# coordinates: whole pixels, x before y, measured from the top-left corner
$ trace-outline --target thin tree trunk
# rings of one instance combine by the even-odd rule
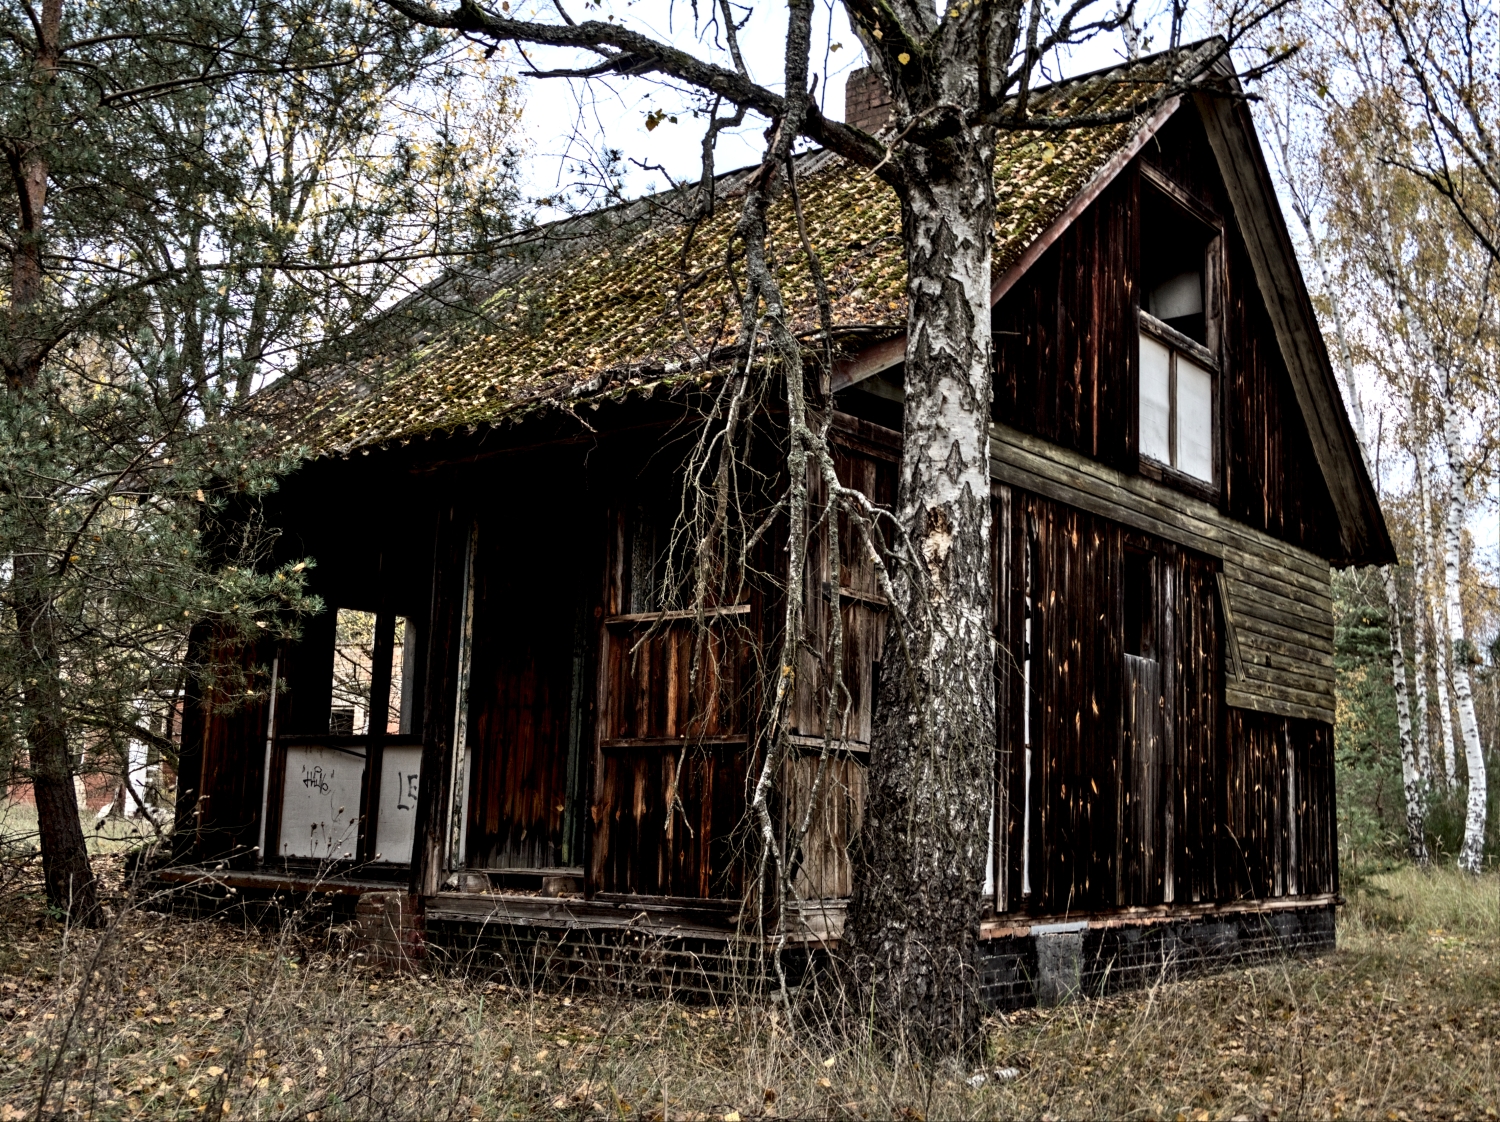
[[[1452,671],[1466,764],[1468,792],[1464,838],[1459,857],[1459,866],[1474,875],[1482,871],[1487,804],[1487,777],[1476,717],[1467,660],[1466,633],[1462,609],[1460,580],[1461,534],[1466,511],[1466,496],[1462,452],[1453,415],[1458,405],[1446,394],[1443,412],[1443,435],[1448,464],[1449,480],[1445,543],[1445,598],[1451,637],[1453,660]]]
[[[1434,614],[1437,633],[1434,645],[1436,660],[1436,687],[1444,762],[1445,787],[1451,791],[1457,784],[1456,765],[1457,754],[1453,723],[1453,697],[1450,660],[1453,649],[1453,634],[1446,596],[1440,593],[1436,599]],[[1456,559],[1450,558],[1445,532],[1441,537],[1435,533],[1437,566],[1446,582],[1446,573],[1450,561],[1456,565]]]
[[[1407,811],[1406,818],[1409,851],[1414,861],[1425,867],[1430,861],[1425,839],[1426,785],[1412,740],[1398,587],[1393,566],[1385,565],[1380,570],[1388,607],[1392,678],[1396,698],[1403,782]]]
[[[1419,532],[1415,535],[1413,609],[1414,637],[1414,670],[1416,699],[1417,751],[1421,773],[1431,784],[1436,782],[1432,766],[1431,753],[1432,740],[1429,717],[1430,703],[1428,685],[1429,661],[1427,637],[1430,620],[1428,593],[1428,546],[1426,533],[1419,526]]]
[[[50,503],[44,492],[9,496],[31,545],[13,558],[12,596],[20,639],[17,672],[24,685],[21,699],[48,902],[81,923],[94,923],[98,916],[97,892],[81,824],[64,709],[53,574],[47,543]],[[45,211],[49,182],[50,96],[59,68],[62,0],[44,0],[36,26],[37,40],[32,67],[33,113],[28,136],[11,144],[5,152],[17,193],[16,237],[10,260],[9,353],[4,359],[8,391],[17,395],[36,395],[49,345],[38,311],[44,296]]]
[[[849,932],[858,964],[874,988],[875,1012],[885,1029],[911,1035],[926,1054],[954,1054],[977,1045],[980,1011],[976,967],[988,821],[995,781],[995,730],[991,621],[989,429],[992,394],[989,303],[993,215],[993,137],[964,132],[937,150],[908,149],[902,202],[908,273],[909,327],[905,381],[904,436],[896,514],[914,550],[896,580],[897,605],[888,631],[872,739],[866,819],[860,833]]]

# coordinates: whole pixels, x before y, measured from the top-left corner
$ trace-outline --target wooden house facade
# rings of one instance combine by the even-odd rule
[[[764,580],[702,617],[673,603],[661,583],[700,395],[712,390],[736,315],[723,315],[728,278],[713,274],[684,307],[668,290],[682,229],[667,203],[615,216],[606,233],[565,222],[560,246],[497,271],[483,329],[419,340],[385,364],[355,364],[285,399],[314,452],[267,506],[282,558],[312,557],[311,587],[327,605],[293,644],[236,654],[275,678],[263,700],[231,710],[201,706],[185,729],[177,826],[188,878],[209,876],[245,890],[411,891],[429,923],[743,940],[767,922],[749,872],[748,786],[759,762],[757,682],[779,622],[775,549],[765,545]],[[1005,138],[997,165],[993,475],[997,738],[985,895],[986,984],[994,1001],[1026,1000],[1113,971],[1117,981],[1167,956],[1216,958],[1330,943],[1338,883],[1333,766],[1334,672],[1330,566],[1387,562],[1393,553],[1243,101],[1204,93],[1170,99],[1148,118],[1090,132]],[[863,172],[819,151],[798,163],[804,206],[834,292],[841,356],[826,403],[840,478],[883,506],[893,503],[901,446],[904,280],[894,196]],[[812,628],[840,611],[853,713],[820,789],[785,925],[794,942],[836,943],[853,880],[848,847],[859,830],[885,611],[870,565],[843,541],[837,590],[824,586]],[[777,806],[784,823],[802,820],[824,734],[815,705],[802,704]],[[1056,87],[1055,96],[1103,103],[1152,73],[1149,63]],[[880,104],[861,86],[848,99],[879,123]],[[790,297],[797,293],[799,251],[786,251]],[[699,236],[705,261],[723,248],[712,229]]]

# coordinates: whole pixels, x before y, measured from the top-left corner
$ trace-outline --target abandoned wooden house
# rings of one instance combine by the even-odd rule
[[[314,558],[310,585],[327,606],[291,644],[244,653],[275,676],[261,703],[196,710],[184,733],[177,830],[186,862],[168,874],[256,891],[409,892],[429,931],[525,930],[565,942],[591,932],[741,942],[762,928],[747,867],[747,778],[757,757],[756,665],[777,627],[776,550],[766,547],[762,580],[709,613],[709,667],[689,680],[695,622],[659,576],[681,498],[681,466],[739,321],[724,261],[740,174],[718,181],[726,197],[683,258],[683,223],[671,195],[547,227],[489,276],[481,322],[412,339],[278,390],[289,433],[311,451],[266,507],[281,559]],[[1338,881],[1333,752],[1334,682],[1330,568],[1394,559],[1244,100],[1201,93],[1171,98],[1143,120],[1084,131],[1002,135],[996,164],[994,484],[998,737],[983,933],[989,999],[1026,1002],[1062,985],[1123,982],[1162,963],[1331,946]],[[801,203],[831,287],[839,355],[828,403],[840,474],[879,504],[892,502],[901,450],[905,298],[898,201],[877,179],[824,151],[797,159]],[[869,564],[851,549],[834,592],[849,638],[845,670],[855,707],[805,842],[785,927],[794,943],[836,944],[852,884],[848,845],[859,829],[884,607]],[[815,707],[803,705],[780,790],[783,819],[798,816],[823,735]],[[789,201],[772,209],[788,301],[818,323]],[[1047,96],[1095,106],[1132,94],[1151,62],[1054,86]],[[886,119],[874,84],[856,73],[847,92],[851,120],[873,131]],[[774,453],[774,402],[762,410]]]

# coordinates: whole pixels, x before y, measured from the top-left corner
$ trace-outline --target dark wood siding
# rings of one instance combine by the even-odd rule
[[[240,862],[252,862],[258,841],[268,708],[265,692],[272,653],[268,644],[240,647],[206,638],[202,654],[216,666],[206,692],[195,682],[188,691],[184,717],[183,758],[200,760],[197,776],[184,771],[178,782],[196,786],[195,821],[178,823],[179,828],[193,830],[195,856],[200,859],[235,858]],[[250,702],[239,701],[247,685],[257,688],[263,696]]]
[[[1228,281],[1224,298],[1224,386],[1222,411],[1224,480],[1223,509],[1231,517],[1325,557],[1339,555],[1338,519],[1320,470],[1267,313],[1254,282],[1252,266],[1239,233],[1232,228],[1225,234]]]
[[[577,711],[577,631],[591,615],[602,557],[579,532],[581,519],[565,520],[514,500],[502,510],[493,510],[479,523],[473,589],[474,602],[468,750],[474,756],[467,836],[469,865],[482,868],[547,868],[581,863],[563,837],[568,800],[568,757],[572,723],[585,717]]]
[[[1136,309],[1140,296],[1140,198],[1146,188],[1133,164],[1070,226],[996,306],[993,317],[996,370],[994,414],[997,421],[1125,471],[1136,470]],[[1338,554],[1338,523],[1242,240],[1228,211],[1227,194],[1196,110],[1188,105],[1161,130],[1137,160],[1160,171],[1206,211],[1226,217],[1219,256],[1222,281],[1209,299],[1220,309],[1219,504],[1229,516],[1326,557]]]
[[[996,499],[1000,587],[998,691],[1002,821],[1000,907],[1044,915],[1077,914],[1125,907],[1204,903],[1335,891],[1331,725],[1226,708],[1223,701],[1224,657],[1217,560],[1095,514],[1015,488],[1000,487]],[[1129,639],[1130,596],[1147,603],[1149,643]],[[1029,704],[1031,763],[1029,827],[1025,729]],[[1141,571],[1149,571],[1149,593],[1138,587]],[[1146,569],[1131,567],[1130,556],[1149,559]],[[1029,603],[1030,652],[1023,641]],[[1031,893],[1023,900],[1022,883],[1028,873]],[[1024,690],[1029,652],[1030,696]]]
[[[1120,466],[1131,462],[1135,422],[1133,361],[1134,347],[1136,178],[1127,172],[1101,194],[998,304],[993,317],[996,368],[994,418],[1085,455]]]

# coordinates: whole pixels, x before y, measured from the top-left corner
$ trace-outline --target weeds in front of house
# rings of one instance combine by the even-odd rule
[[[382,973],[353,959],[336,924],[291,912],[270,926],[162,914],[147,900],[125,907],[105,932],[69,932],[44,916],[34,889],[9,894],[0,918],[0,1117],[264,1119],[594,1117],[623,1119],[1069,1117],[1494,1117],[1500,1066],[1500,878],[1401,869],[1365,878],[1340,917],[1340,950],[1319,960],[1275,963],[1054,1009],[1020,1011],[991,1019],[988,1057],[978,1070],[926,1069],[821,1021],[807,1001],[633,998],[599,991],[539,989],[495,961],[475,958],[427,976]]]

